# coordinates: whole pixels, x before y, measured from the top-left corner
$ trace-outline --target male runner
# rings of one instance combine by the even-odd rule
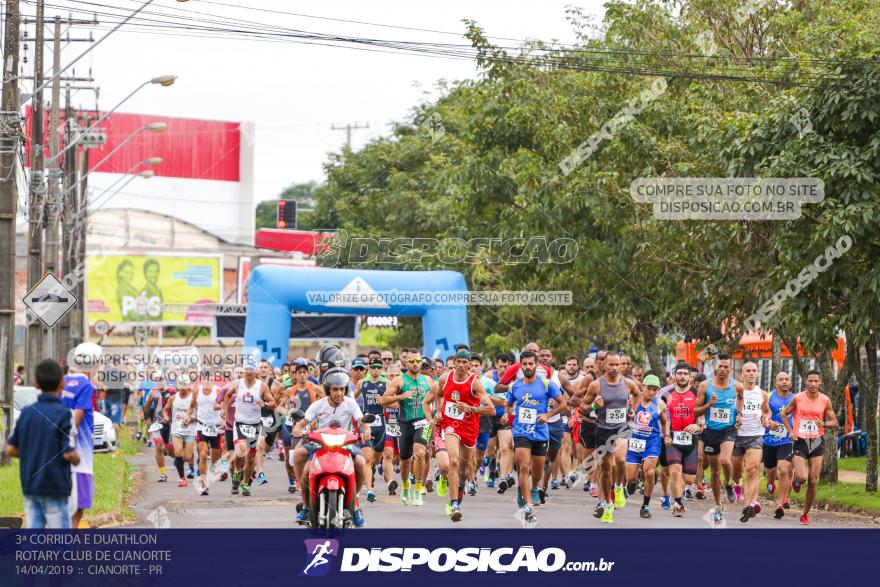
[[[569,406],[565,413],[561,416],[563,425],[563,433],[561,446],[558,458],[551,458],[551,466],[549,475],[551,488],[555,490],[559,488],[558,476],[561,470],[564,485],[568,487],[572,486],[576,479],[576,463],[573,444],[572,431],[575,418],[567,415],[571,405],[571,398],[578,388],[581,380],[584,376],[579,369],[577,356],[571,355],[566,358],[563,371],[555,372],[551,379],[561,389],[566,390],[561,380],[565,379],[573,392],[566,396]],[[548,457],[551,457],[552,445],[548,451]],[[545,477],[544,489],[547,489]]]
[[[596,414],[595,444],[601,455],[599,465],[600,500],[594,512],[594,517],[601,518],[604,523],[613,523],[613,508],[623,508],[626,502],[623,492],[623,477],[620,473],[620,469],[626,469],[619,461],[624,460],[630,433],[627,422],[639,397],[640,390],[636,382],[623,377],[621,370],[620,356],[612,351],[606,355],[605,366],[605,374],[591,383],[587,389],[581,407],[582,414],[588,409],[592,409]],[[621,444],[623,448],[623,456],[621,457]]]
[[[680,517],[686,513],[683,501],[685,485],[694,482],[699,454],[697,438],[705,429],[697,420],[708,410],[708,406],[696,407],[696,395],[691,385],[690,367],[685,363],[678,363],[673,372],[674,384],[663,399],[666,403],[670,427],[669,436],[665,438],[665,456],[669,477],[668,481],[673,499],[672,512],[673,516]]]
[[[773,516],[777,519],[784,518],[785,509],[789,508],[789,495],[791,488],[793,448],[793,443],[783,422],[783,412],[794,396],[790,392],[792,383],[790,375],[783,371],[776,375],[776,384],[768,399],[769,406],[771,413],[771,422],[764,437],[763,448],[763,461],[767,482],[767,488],[769,493],[774,496],[777,506]],[[789,420],[789,426],[793,425],[789,417],[785,418]]]
[[[635,409],[633,419],[630,423],[632,434],[629,439],[626,457],[626,477],[630,495],[635,494],[639,470],[640,468],[644,478],[643,503],[640,512],[640,518],[651,518],[649,504],[655,482],[656,470],[661,445],[665,439],[671,440],[666,413],[666,404],[656,396],[660,385],[660,379],[653,374],[646,376],[644,382],[645,388]]]
[[[516,483],[512,473],[514,464],[514,452],[511,428],[509,424],[502,424],[501,419],[505,411],[506,401],[506,392],[502,393],[496,389],[497,384],[503,374],[515,360],[510,352],[496,354],[495,368],[487,374],[487,378],[495,382],[490,386],[485,380],[483,383],[495,406],[495,414],[490,417],[490,444],[488,452],[494,455],[488,465],[491,480],[494,484],[494,478],[499,478],[497,493],[502,494]]]
[[[742,368],[743,391],[737,397],[737,438],[734,445],[733,456],[733,476],[738,499],[742,496],[747,504],[742,513],[740,521],[744,523],[761,511],[757,500],[759,491],[759,467],[763,451],[763,437],[771,415],[766,392],[756,386],[758,378],[758,365],[752,362],[746,362]],[[747,476],[744,495],[740,482],[744,469]]]
[[[255,363],[251,360],[245,360],[244,376],[238,383],[224,398],[224,410],[228,411],[231,405],[235,406],[233,437],[235,458],[238,465],[233,477],[232,484],[234,493],[240,488],[242,496],[250,496],[258,442],[260,438],[262,423],[261,411],[264,407],[274,411],[275,402],[267,384],[258,378]]]
[[[160,429],[153,432],[152,440],[155,452],[155,459],[160,472],[158,482],[167,482],[165,459],[166,454],[173,458],[173,449],[170,437],[170,423],[167,419],[163,419],[164,407],[172,400],[176,390],[167,384],[164,373],[157,371],[154,375],[156,384],[150,392],[145,407],[154,417],[154,422],[151,428],[155,428],[158,423]]]
[[[289,482],[288,493],[296,493],[296,476],[291,456],[295,447],[299,444],[301,439],[293,438],[292,431],[295,424],[292,412],[299,411],[305,412],[315,401],[324,397],[324,393],[321,387],[309,381],[309,363],[303,358],[297,358],[292,365],[292,371],[293,377],[290,386],[286,388],[286,394],[282,398],[282,405],[287,407],[287,413],[282,431],[282,437],[284,445],[286,470]]]
[[[263,485],[269,482],[263,471],[263,462],[265,454],[273,447],[279,425],[276,421],[274,410],[266,405],[261,408],[261,429],[255,459],[254,469],[258,484]],[[273,395],[276,390],[274,372],[268,360],[264,359],[259,362],[259,378],[267,387]]]
[[[188,375],[182,374],[176,377],[177,392],[171,401],[165,404],[163,410],[164,421],[170,422],[171,441],[174,449],[174,463],[180,479],[177,487],[186,487],[188,483],[184,471],[184,460],[192,466],[195,441],[196,423],[192,415],[192,408],[195,403],[192,391],[192,383]]]
[[[480,374],[469,372],[472,364],[472,354],[466,349],[461,349],[455,352],[454,371],[443,376],[438,387],[432,389],[423,401],[423,413],[430,414],[435,392],[440,400],[439,409],[434,419],[445,445],[449,461],[447,479],[453,490],[450,496],[450,504],[447,510],[453,522],[458,522],[462,519],[460,493],[455,491],[469,475],[470,468],[474,466],[473,453],[477,443],[480,416],[495,414],[495,409],[480,380]]]
[[[573,426],[572,434],[577,443],[576,450],[578,462],[585,467],[586,479],[583,486],[583,491],[589,491],[592,497],[598,497],[598,467],[589,465],[593,462],[592,455],[596,448],[596,413],[588,404],[584,404],[583,400],[590,385],[600,377],[605,376],[606,351],[600,350],[596,354],[593,364],[593,370],[587,372],[579,384],[572,398],[572,405],[578,408],[572,415],[578,417]]]
[[[374,414],[376,418],[370,425],[370,444],[362,447],[366,464],[365,471],[368,490],[367,495],[367,500],[372,503],[377,499],[374,490],[374,477],[373,470],[382,460],[385,442],[385,429],[384,406],[379,402],[386,390],[386,381],[381,377],[382,362],[376,357],[369,364],[369,377],[360,380],[357,385],[356,397],[363,396],[364,400],[364,413],[369,414]]]
[[[782,421],[794,443],[793,469],[794,473],[793,486],[796,488],[806,480],[808,484],[803,512],[799,521],[806,526],[810,523],[809,514],[815,499],[816,491],[824,450],[824,435],[826,429],[833,430],[839,426],[829,397],[820,391],[822,383],[821,373],[815,369],[807,372],[805,392],[795,395],[783,412],[784,416],[793,415],[793,424],[785,417]]]
[[[393,478],[395,460],[399,461],[399,439],[401,435],[401,427],[399,418],[400,412],[400,404],[383,396],[378,399],[380,403],[384,408],[385,432],[385,440],[382,455],[382,473],[388,489],[389,495],[396,495],[398,484],[397,480]],[[392,364],[386,368],[385,374],[387,379],[386,386],[387,392],[387,383],[400,378],[402,374],[398,367]],[[442,478],[437,491],[441,497],[445,497],[445,478]]]
[[[535,522],[533,508],[538,498],[536,489],[543,475],[545,459],[549,442],[549,433],[547,422],[550,417],[563,411],[567,405],[565,397],[549,378],[537,378],[537,355],[531,351],[524,351],[520,357],[520,362],[523,378],[514,382],[507,394],[507,405],[503,420],[506,424],[514,415],[513,434],[514,448],[521,493],[523,501],[522,510],[525,522]],[[556,407],[550,408],[550,399],[556,400]]]
[[[222,405],[218,397],[218,388],[214,384],[210,388],[206,385],[200,385],[196,395],[196,400],[193,404],[189,414],[190,419],[195,419],[197,426],[196,438],[199,457],[199,468],[201,488],[200,495],[208,495],[207,472],[208,453],[210,448],[212,469],[217,466],[221,455],[222,419],[220,412]]]
[[[423,409],[423,401],[430,391],[437,389],[437,383],[421,374],[421,355],[409,349],[405,363],[406,371],[402,377],[388,383],[384,397],[388,400],[399,403],[401,408],[400,414],[401,434],[399,445],[403,486],[401,496],[402,505],[422,506],[423,502],[421,490],[421,481],[425,475],[424,460],[427,453],[426,448],[431,435],[430,420],[426,419]],[[410,472],[414,474],[416,480],[415,487],[410,491]]]
[[[732,475],[732,455],[737,433],[736,424],[737,412],[737,397],[742,394],[743,385],[731,377],[731,360],[728,354],[719,354],[712,381],[701,382],[697,395],[697,407],[709,406],[707,422],[707,428],[703,433],[704,451],[711,469],[711,483],[715,506],[713,513],[713,523],[720,524],[723,519],[723,508],[721,504],[721,470],[724,472],[727,499],[731,503],[735,502],[735,494],[731,483]]]

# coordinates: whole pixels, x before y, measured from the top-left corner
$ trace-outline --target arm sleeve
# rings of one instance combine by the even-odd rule
[[[515,379],[518,372],[521,364],[517,363],[512,365],[505,371],[504,375],[500,379],[499,383],[507,385],[508,384]]]

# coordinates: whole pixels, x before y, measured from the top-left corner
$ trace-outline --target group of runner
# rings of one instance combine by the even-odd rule
[[[372,351],[348,361],[338,347],[325,344],[314,364],[300,357],[280,372],[265,361],[232,370],[210,383],[189,381],[182,375],[171,385],[160,377],[144,403],[158,423],[152,426],[160,482],[166,480],[164,456],[172,456],[183,487],[188,485],[183,466],[198,457],[200,494],[209,494],[208,464],[222,482],[232,473],[231,493],[249,497],[256,485],[268,483],[262,464],[276,451],[284,463],[289,492],[297,494],[318,446],[303,439],[308,432],[335,421],[359,434],[359,443],[348,446],[354,460],[358,495],[365,486],[367,502],[376,502],[380,484],[405,507],[423,507],[425,494],[436,491],[453,523],[462,520],[465,495],[475,496],[480,481],[502,495],[515,486],[517,506],[525,521],[533,522],[549,491],[579,484],[597,500],[593,515],[604,523],[613,523],[614,513],[641,491],[640,518],[651,518],[651,500],[660,481],[661,507],[677,517],[685,516],[687,499],[706,499],[705,469],[709,469],[713,523],[724,521],[725,503],[744,503],[740,519],[744,524],[762,511],[758,498],[762,463],[777,519],[784,518],[791,494],[807,484],[801,523],[808,525],[824,450],[823,435],[838,425],[829,398],[821,392],[820,372],[809,371],[804,392],[794,395],[790,375],[780,372],[770,393],[758,387],[758,365],[747,361],[736,380],[729,355],[718,355],[709,378],[682,362],[662,378],[635,365],[629,356],[602,350],[582,362],[570,355],[556,370],[552,351],[529,342],[516,359],[510,352],[496,355],[493,368],[483,372],[483,358],[460,344],[445,361],[423,357],[417,349],[404,349],[396,359],[390,351]],[[310,503],[302,491],[296,522],[308,525]],[[353,520],[357,527],[366,525],[359,499]]]

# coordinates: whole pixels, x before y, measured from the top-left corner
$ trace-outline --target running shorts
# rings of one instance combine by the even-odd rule
[[[776,468],[779,461],[785,461],[792,462],[794,443],[786,443],[777,446],[763,445],[763,466],[768,470]]]
[[[574,425],[572,433],[583,447],[589,449],[596,449],[596,427],[595,422],[582,418],[580,418]]]
[[[492,420],[493,416],[489,416],[479,415],[479,433],[481,434],[485,433],[487,434],[491,432],[492,428]]]
[[[221,437],[219,435],[213,436],[209,436],[203,435],[200,430],[197,434],[197,443],[203,443],[201,442],[207,443],[209,448],[214,449],[220,449],[220,441]]]
[[[510,430],[511,428],[510,424],[502,424],[501,420],[501,416],[494,415],[490,417],[491,424],[490,439],[496,437],[498,432],[502,430]]]
[[[544,441],[532,440],[526,437],[520,436],[514,436],[513,439],[514,449],[516,450],[521,448],[525,448],[530,450],[532,456],[546,456],[549,445],[549,441]]]
[[[234,445],[234,437],[233,430],[227,425],[224,432],[225,438],[225,450],[229,451],[233,449]]]
[[[793,450],[793,454],[806,459],[810,459],[820,457],[824,454],[824,439],[823,437],[809,439],[805,438],[800,438],[794,443]]]
[[[630,440],[645,440],[645,445],[643,451],[636,451],[632,450],[633,444],[629,444],[626,454],[625,461],[628,464],[640,464],[645,460],[651,458],[658,458],[661,450],[662,440],[659,436],[648,439],[631,438]]]
[[[255,451],[257,446],[257,442],[260,436],[261,430],[261,423],[252,424],[248,424],[236,421],[233,430],[233,438],[234,442],[238,443],[242,442],[246,443],[251,451]]]
[[[605,447],[606,453],[613,453],[615,449],[616,440],[628,438],[630,435],[628,424],[624,424],[619,429],[606,429],[595,426],[595,443],[594,448]]]
[[[762,450],[763,444],[763,436],[744,436],[742,437],[738,437],[735,441],[733,452],[733,456],[743,456],[747,450],[754,449]]]
[[[392,448],[394,454],[399,456],[399,448],[398,437],[385,436],[384,448]]]
[[[383,419],[379,419],[380,425],[376,426],[370,426],[370,431],[371,437],[367,446],[376,452],[381,452],[384,448],[386,439],[385,428],[385,424]]]
[[[405,460],[412,458],[413,452],[413,445],[416,443],[427,446],[431,431],[430,422],[423,418],[418,420],[400,421],[401,434],[399,441],[400,459]]]
[[[265,435],[265,443],[271,448],[282,424],[273,411],[272,413],[261,418],[262,431]]]
[[[457,420],[446,417],[442,417],[439,427],[443,434],[453,434],[459,438],[464,446],[468,448],[474,448],[477,443],[477,439],[481,418],[472,414],[464,416],[463,420]]]
[[[699,455],[696,442],[689,446],[685,446],[673,444],[665,446],[665,456],[666,466],[673,465],[682,465],[682,470],[684,475],[696,475]]]
[[[723,429],[717,430],[706,428],[702,434],[702,439],[704,443],[704,454],[712,456],[720,454],[721,444],[725,442],[735,442],[737,435],[737,430],[735,426],[730,426]]]
[[[548,448],[557,450],[561,447],[564,431],[565,433],[565,424],[561,419],[554,422],[548,423],[549,443]]]

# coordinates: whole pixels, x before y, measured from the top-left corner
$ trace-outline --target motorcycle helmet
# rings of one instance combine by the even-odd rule
[[[345,387],[347,396],[349,392],[350,376],[344,368],[338,367],[331,367],[322,377],[322,382],[325,394],[329,397],[331,387]]]
[[[335,344],[328,343],[322,346],[317,355],[316,360],[320,373],[322,374],[335,367],[341,368],[345,368],[346,359],[345,355],[341,349]]]

